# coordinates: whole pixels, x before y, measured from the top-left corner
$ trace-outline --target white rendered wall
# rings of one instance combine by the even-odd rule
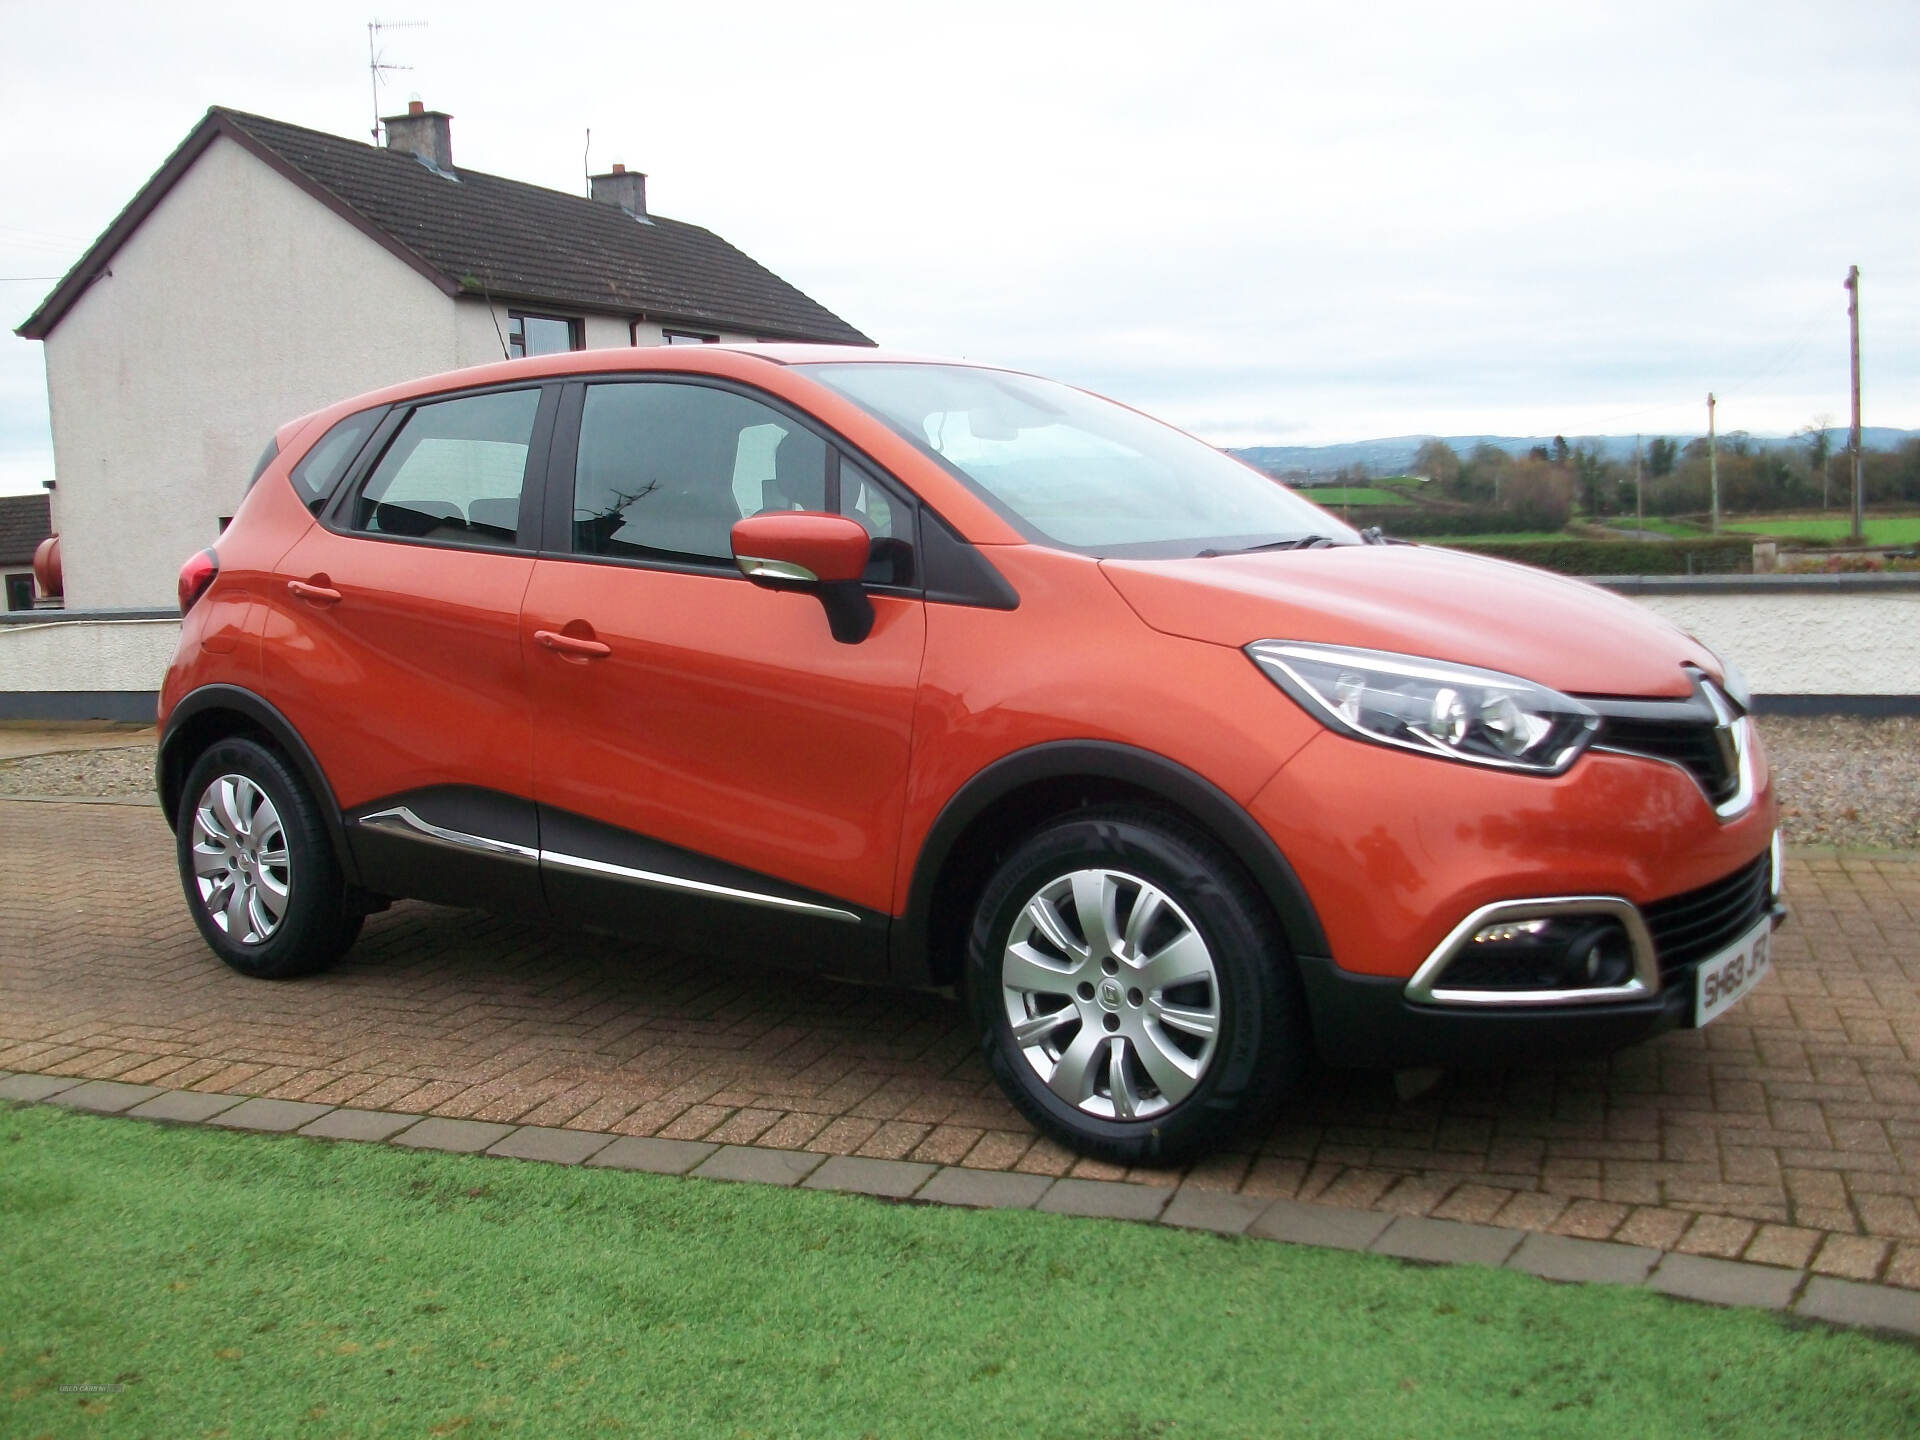
[[[1733,594],[1670,593],[1637,595],[1630,597],[1694,635],[1739,667],[1756,694],[1920,695],[1920,589],[1876,594],[1847,593]]]
[[[219,517],[233,513],[263,447],[280,425],[338,399],[457,364],[453,303],[431,282],[230,140],[221,137],[196,160],[44,342],[55,451],[54,527],[61,535],[67,607],[77,609],[169,605],[181,561],[217,536]]]
[[[49,622],[0,625],[0,692],[157,692],[180,639],[180,619],[68,621],[53,619],[59,612],[48,611]]]

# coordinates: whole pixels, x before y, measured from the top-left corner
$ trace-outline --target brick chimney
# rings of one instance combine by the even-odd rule
[[[426,110],[421,100],[411,100],[406,114],[382,118],[382,123],[386,128],[387,148],[416,156],[438,169],[451,172],[453,168],[450,129],[451,116],[443,112]]]
[[[590,177],[590,193],[593,200],[618,206],[629,215],[644,223],[651,223],[646,210],[646,175],[641,172],[628,171],[623,164],[616,162],[609,173]]]

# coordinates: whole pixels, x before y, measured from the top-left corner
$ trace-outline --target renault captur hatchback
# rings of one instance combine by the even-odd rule
[[[965,995],[994,1075],[1037,1127],[1082,1151],[1120,1162],[1172,1160],[1208,1146],[1285,1095],[1311,1049],[1337,1065],[1413,1068],[1598,1053],[1720,1015],[1766,972],[1780,884],[1775,798],[1739,676],[1702,644],[1623,599],[1537,570],[1366,536],[1208,446],[1120,405],[1027,374],[839,347],[706,347],[573,353],[474,369],[372,393],[285,426],[227,532],[181,571],[182,639],[162,692],[158,780],[191,912],[212,950],[246,975],[300,976],[338,961],[368,914],[403,896],[634,934],[702,964],[723,955]]]

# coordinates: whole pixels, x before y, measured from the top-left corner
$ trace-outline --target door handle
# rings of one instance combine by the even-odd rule
[[[287,588],[291,594],[297,598],[316,605],[325,606],[337,603],[343,598],[341,592],[331,587],[311,584],[297,580],[288,581]]]
[[[542,629],[534,631],[534,640],[542,647],[561,654],[577,656],[584,658],[600,658],[610,655],[612,647],[599,641],[579,638],[561,633]]]

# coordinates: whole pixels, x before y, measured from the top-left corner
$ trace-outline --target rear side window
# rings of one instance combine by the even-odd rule
[[[332,493],[374,430],[385,410],[371,410],[351,415],[338,422],[316,443],[293,469],[290,476],[296,490],[311,510],[317,510]]]
[[[502,548],[515,544],[531,437],[540,398],[536,389],[471,396],[420,406],[406,420],[352,505],[351,528],[367,533]]]

